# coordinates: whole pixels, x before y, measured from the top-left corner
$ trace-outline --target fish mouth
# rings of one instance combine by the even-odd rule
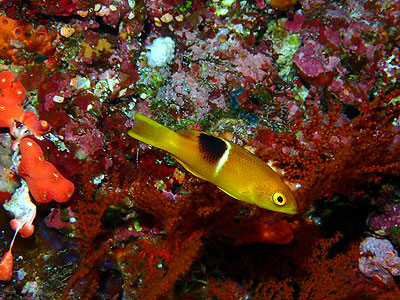
[[[293,215],[298,213],[298,207],[293,207],[289,208],[284,210],[286,211],[283,211],[284,213]]]

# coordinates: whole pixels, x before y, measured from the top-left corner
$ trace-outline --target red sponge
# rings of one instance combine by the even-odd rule
[[[30,111],[25,112],[21,104],[22,104],[26,96],[26,91],[18,79],[9,71],[0,72],[0,127],[9,127],[11,135],[15,136],[15,121],[25,124],[32,134],[36,136],[40,136],[50,131],[52,127],[45,121],[38,120],[37,116],[34,112]]]
[[[43,155],[43,152],[38,144],[29,138],[23,138],[20,143],[21,161],[17,172],[25,179],[32,195],[37,202],[46,203],[53,200],[57,202],[65,202],[69,200],[74,192],[74,184],[62,176],[52,163],[46,161]]]

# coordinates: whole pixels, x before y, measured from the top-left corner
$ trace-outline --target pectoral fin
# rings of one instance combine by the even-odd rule
[[[179,159],[175,156],[171,154],[172,157],[176,160],[188,171],[197,177],[198,177],[204,180],[209,181],[206,179],[202,176],[196,172],[186,164]]]

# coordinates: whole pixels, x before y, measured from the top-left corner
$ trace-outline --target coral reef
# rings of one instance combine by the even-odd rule
[[[38,121],[35,113],[31,111],[25,112],[21,105],[26,96],[26,91],[20,82],[10,71],[5,71],[0,73],[1,108],[2,112],[3,122],[0,126],[4,126],[8,127],[11,135],[16,138],[11,147],[14,151],[12,159],[12,163],[16,173],[23,178],[21,181],[21,187],[16,190],[10,199],[3,204],[4,209],[13,215],[13,219],[10,222],[10,226],[15,232],[8,251],[4,255],[0,263],[1,280],[8,281],[12,279],[13,267],[13,259],[12,250],[15,239],[18,233],[24,238],[28,238],[32,236],[34,229],[33,221],[36,216],[36,207],[31,200],[29,192],[31,193],[35,200],[39,202],[46,203],[54,200],[58,202],[64,202],[70,199],[74,191],[74,184],[70,181],[64,178],[54,166],[54,165],[46,161],[39,145],[31,139],[24,136],[31,133],[40,136],[50,131],[52,127],[45,121]],[[19,126],[18,121],[23,125]]]
[[[400,1],[272,1],[103,0],[87,1],[65,0],[0,1],[0,165],[1,224],[0,299],[372,299],[396,299],[400,291],[398,282],[400,235],[399,225],[400,169],[400,29]],[[235,143],[253,153],[270,165],[292,189],[299,207],[299,215],[287,215],[262,209],[233,199],[213,185],[187,173],[170,155],[130,138],[127,134],[137,111],[174,130],[202,130]]]

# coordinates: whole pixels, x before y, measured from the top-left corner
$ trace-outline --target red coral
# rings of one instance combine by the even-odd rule
[[[325,115],[313,104],[308,103],[308,115],[312,116],[311,120],[298,122],[291,128],[291,132],[275,137],[274,147],[264,147],[260,153],[267,159],[272,157],[279,162],[279,166],[286,171],[285,175],[290,181],[301,184],[297,197],[299,205],[307,209],[313,201],[322,197],[340,193],[347,194],[364,191],[359,185],[368,182],[378,182],[383,174],[399,174],[400,164],[400,144],[395,142],[399,132],[399,127],[394,124],[400,113],[400,109],[397,105],[387,104],[393,99],[399,96],[400,91],[395,91],[386,96],[382,95],[372,102],[362,105],[359,110],[361,114],[352,120],[346,120],[342,114],[340,106],[335,106]]]
[[[181,237],[168,236],[163,239],[158,240],[155,245],[153,241],[144,239],[138,240],[134,245],[137,247],[129,247],[123,251],[119,258],[121,264],[123,264],[126,271],[131,271],[127,274],[126,285],[133,283],[140,279],[142,281],[139,292],[140,299],[149,300],[156,299],[170,292],[178,278],[187,272],[195,259],[198,258],[201,245],[201,238],[205,232],[195,231],[183,238]],[[133,287],[126,286],[126,291],[133,290]]]
[[[107,233],[106,229],[103,225],[103,219],[106,211],[110,206],[114,206],[120,203],[126,199],[129,189],[125,186],[121,186],[118,176],[113,176],[109,180],[108,184],[104,185],[102,189],[96,191],[96,187],[93,183],[92,177],[98,167],[94,164],[86,163],[82,167],[82,178],[81,183],[82,197],[78,197],[77,201],[73,203],[72,210],[75,217],[80,221],[76,223],[76,235],[81,239],[82,259],[79,270],[71,277],[65,290],[62,299],[71,299],[67,297],[71,290],[78,289],[80,293],[85,296],[81,299],[90,299],[96,291],[99,286],[99,270],[98,266],[110,251],[110,247],[115,240],[109,238],[98,248],[98,240]],[[82,289],[82,279],[84,281]]]
[[[30,191],[36,201],[43,203],[49,202],[53,200],[57,202],[65,202],[70,199],[74,191],[74,184],[70,181],[64,178],[53,165],[44,159],[43,152],[38,144],[29,138],[23,138],[20,143],[21,161],[18,170],[19,174],[26,180]]]

